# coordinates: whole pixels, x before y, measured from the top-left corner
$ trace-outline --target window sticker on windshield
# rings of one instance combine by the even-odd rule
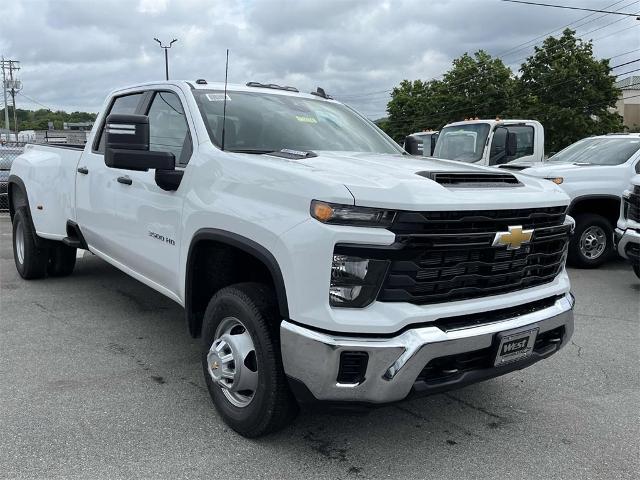
[[[215,101],[224,101],[225,97],[225,93],[209,93],[211,94],[206,94],[206,98],[210,101],[214,102]],[[226,98],[226,100],[229,101],[231,100],[230,96],[227,93]]]
[[[317,119],[313,117],[307,116],[296,115],[296,119],[300,122],[307,123],[318,123]]]

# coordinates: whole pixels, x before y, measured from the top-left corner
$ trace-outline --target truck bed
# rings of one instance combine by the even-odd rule
[[[36,231],[40,237],[60,240],[66,236],[66,226],[67,220],[75,218],[75,181],[76,169],[83,152],[83,146],[40,144],[30,144],[25,145],[24,153],[16,158],[12,165],[11,174],[19,177],[28,186],[27,190],[30,209]]]

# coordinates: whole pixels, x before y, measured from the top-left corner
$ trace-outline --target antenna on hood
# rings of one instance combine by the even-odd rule
[[[221,150],[224,151],[225,147],[225,135],[226,115],[227,93],[228,68],[229,56],[229,49],[227,49],[226,52],[225,80],[224,88],[223,111],[222,137],[221,140]]]

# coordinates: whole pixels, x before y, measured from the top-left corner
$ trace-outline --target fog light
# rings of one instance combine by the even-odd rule
[[[334,254],[331,271],[331,281],[329,293],[330,305],[342,307],[363,307],[369,305],[376,297],[385,275],[389,262],[384,260],[375,260],[346,255]]]

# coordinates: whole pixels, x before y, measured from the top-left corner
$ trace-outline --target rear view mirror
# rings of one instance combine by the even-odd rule
[[[105,135],[105,163],[108,167],[140,171],[145,171],[152,169],[171,170],[175,169],[175,158],[173,154],[168,152],[155,152],[149,151],[149,124],[148,117],[144,115],[124,114],[111,114],[106,118]]]
[[[516,133],[512,132],[508,132],[506,139],[505,151],[507,157],[511,157],[516,155],[517,151],[517,137]]]

